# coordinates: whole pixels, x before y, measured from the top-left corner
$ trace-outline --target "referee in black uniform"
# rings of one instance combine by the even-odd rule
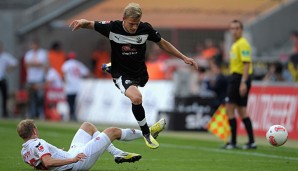
[[[106,37],[109,38],[112,50],[111,55],[111,64],[112,62],[111,72],[115,85],[120,89],[122,93],[130,99],[132,103],[132,111],[141,129],[147,146],[154,149],[159,146],[158,142],[150,135],[150,131],[146,121],[144,109],[142,105],[142,95],[138,88],[138,86],[144,87],[147,82],[149,77],[145,63],[146,41],[152,41],[158,44],[160,48],[172,55],[182,59],[186,64],[190,64],[197,69],[198,67],[194,60],[184,55],[179,51],[170,43],[162,38],[159,33],[147,22],[141,22],[142,11],[138,3],[129,3],[124,10],[122,22],[118,20],[114,21],[89,21],[85,19],[75,20],[70,24],[73,31],[82,28],[93,29],[100,33]]]
[[[232,149],[237,148],[236,133],[237,135],[237,124],[235,114],[235,108],[240,116],[248,134],[248,141],[243,147],[243,149],[256,149],[257,147],[254,140],[252,125],[249,115],[247,113],[247,108],[248,94],[250,89],[251,83],[251,75],[253,71],[252,61],[251,54],[251,48],[247,40],[243,36],[242,38],[243,24],[238,20],[233,20],[230,25],[230,30],[234,41],[231,48],[230,53],[230,74],[228,82],[227,97],[225,98],[227,114],[229,118],[229,122],[231,129],[231,141],[224,146],[225,149]]]

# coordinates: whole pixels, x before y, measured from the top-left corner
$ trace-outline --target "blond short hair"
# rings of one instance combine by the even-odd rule
[[[130,3],[125,7],[123,15],[124,18],[130,18],[128,17],[135,18],[140,18],[142,15],[142,11],[140,5],[136,3]]]
[[[27,139],[31,137],[33,135],[33,131],[35,127],[36,128],[34,121],[30,119],[25,119],[27,120],[22,120],[17,126],[17,132],[19,136],[23,139]]]

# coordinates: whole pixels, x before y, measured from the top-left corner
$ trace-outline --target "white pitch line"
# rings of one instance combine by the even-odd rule
[[[279,159],[290,160],[298,161],[298,158],[296,157],[290,157],[274,155],[267,154],[255,152],[254,152],[236,151],[232,150],[216,149],[204,147],[185,146],[184,146],[172,144],[163,144],[162,143],[161,148],[165,147],[168,148],[173,148],[177,149],[178,148],[183,149],[196,150],[200,150],[210,152],[222,153],[231,154],[238,154],[250,156],[255,156],[269,158]]]

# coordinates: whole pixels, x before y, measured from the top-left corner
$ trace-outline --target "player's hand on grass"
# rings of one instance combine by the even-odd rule
[[[80,153],[76,155],[77,156],[73,158],[73,162],[75,163],[86,158],[87,157],[84,153]]]

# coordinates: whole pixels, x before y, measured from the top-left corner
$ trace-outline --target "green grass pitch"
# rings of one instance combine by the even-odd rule
[[[140,161],[133,163],[116,164],[109,153],[105,153],[97,162],[91,170],[110,171],[130,171],[134,170],[147,171],[238,171],[298,171],[298,141],[288,141],[283,147],[272,147],[265,141],[265,137],[257,137],[258,149],[246,151],[242,150],[223,150],[219,148],[224,143],[209,133],[187,132],[179,132],[165,131],[157,138],[160,145],[159,149],[153,150],[146,147],[143,139],[129,142],[123,142],[117,141],[113,144],[125,151],[142,154],[142,158]],[[34,170],[28,165],[22,162],[20,153],[22,141],[18,136],[16,132],[16,126],[19,121],[13,120],[0,120],[0,142],[1,150],[0,171]],[[58,147],[68,149],[73,136],[80,124],[78,123],[64,123],[42,122],[36,122],[39,129],[40,137]],[[247,137],[239,137],[239,142],[243,144]],[[101,125],[97,128],[103,128]]]

